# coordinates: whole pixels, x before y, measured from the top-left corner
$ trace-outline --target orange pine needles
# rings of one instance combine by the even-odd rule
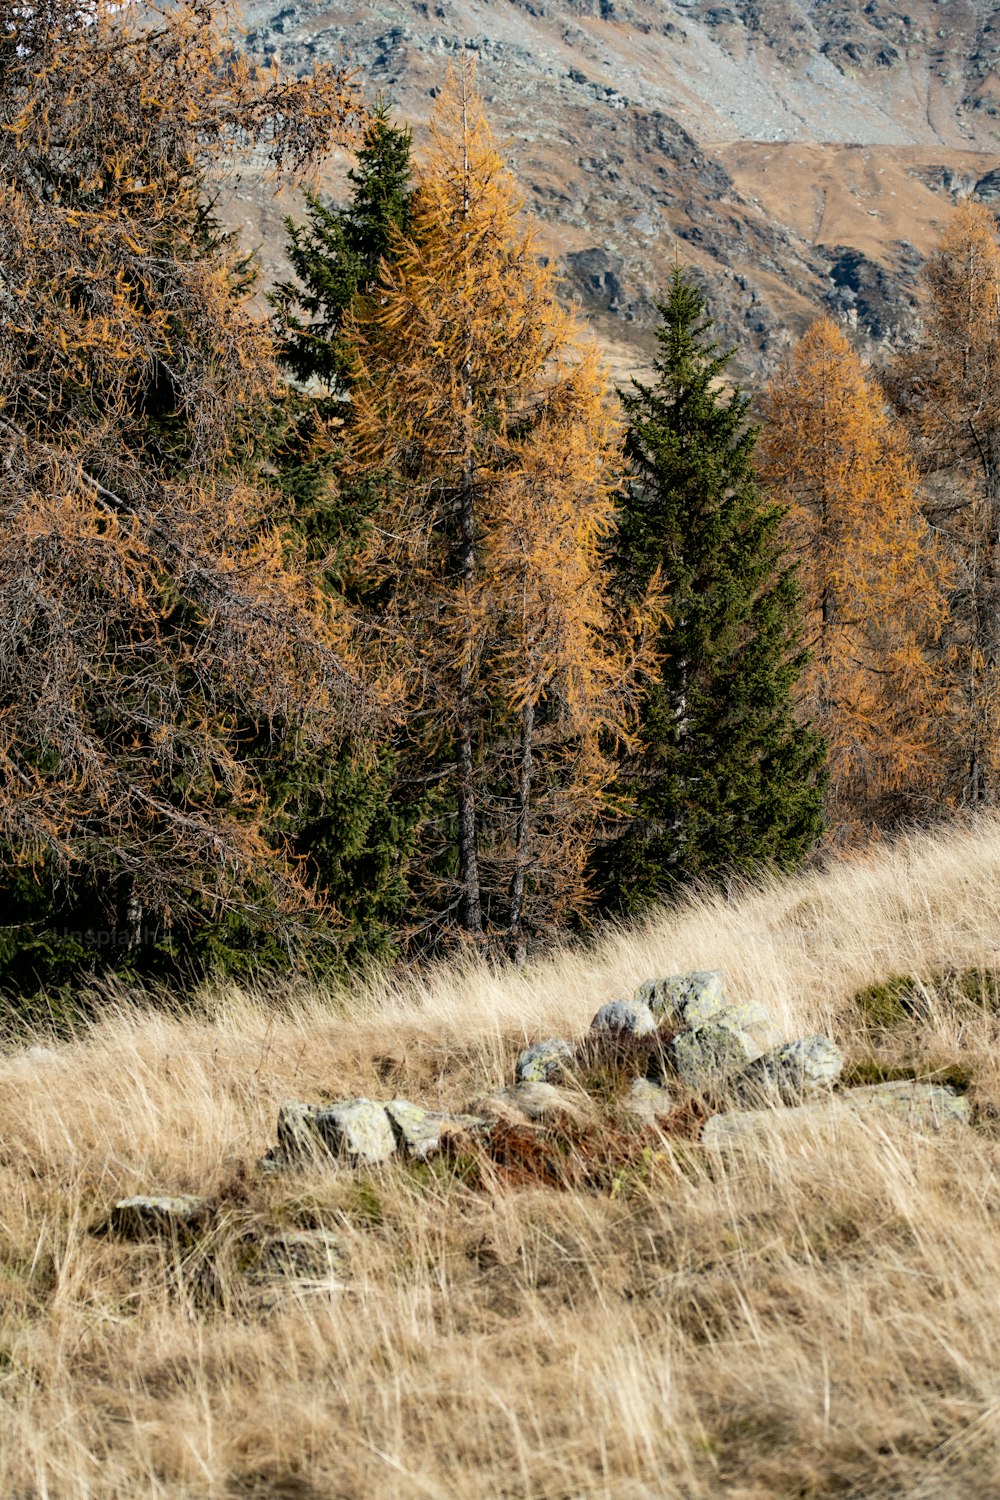
[[[918,509],[916,468],[886,412],[884,397],[837,326],[826,318],[814,324],[770,383],[764,405],[765,424],[759,451],[763,478],[787,509],[786,535],[804,591],[804,640],[811,657],[801,679],[801,709],[829,741],[829,815],[834,839],[851,839],[910,812],[941,787],[942,717],[948,703],[941,662],[934,657],[946,615],[948,568]]]
[[[435,116],[431,151],[421,176],[412,233],[353,332],[357,373],[351,439],[358,473],[379,478],[384,491],[367,563],[389,596],[379,630],[390,654],[406,663],[413,723],[433,723],[456,804],[457,877],[450,906],[461,928],[479,942],[492,932],[518,957],[529,936],[586,902],[586,856],[613,769],[606,746],[622,730],[632,665],[606,605],[599,547],[611,528],[618,439],[603,376],[555,298],[552,272],[541,263],[532,235],[521,223],[515,185],[497,154],[468,68],[448,78]]]
[[[928,297],[921,345],[896,362],[893,393],[912,438],[925,476],[926,509],[953,561],[955,575],[952,594],[955,689],[959,705],[954,726],[952,778],[958,800],[976,806],[995,804],[1000,794],[1000,236],[994,214],[985,205],[969,202],[959,205],[925,274]]]
[[[226,38],[228,7],[195,0],[158,7],[44,0],[0,6],[0,756],[0,846],[5,863],[127,886],[149,910],[177,910],[192,898],[224,907],[270,885],[297,901],[296,882],[265,838],[263,797],[241,751],[241,736],[281,720],[325,739],[359,700],[341,625],[297,566],[254,465],[255,433],[278,385],[268,330],[250,309],[246,265],[205,214],[203,179],[231,150],[257,143],[274,164],[298,168],[348,134],[358,99],[349,83],[329,69],[293,84],[237,61]]]

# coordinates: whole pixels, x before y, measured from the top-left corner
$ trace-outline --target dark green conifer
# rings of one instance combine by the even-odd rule
[[[395,234],[408,232],[411,213],[411,132],[392,123],[385,106],[378,102],[366,129],[356,166],[347,173],[352,189],[350,201],[344,208],[331,208],[310,192],[305,195],[307,220],[300,224],[285,218],[289,238],[286,249],[295,279],[279,283],[270,299],[278,314],[282,363],[298,381],[316,383],[331,396],[343,396],[350,384],[349,369],[342,338],[343,317],[356,296],[375,281],[383,257],[391,257]]]
[[[658,670],[643,699],[639,747],[623,769],[622,790],[631,797],[633,812],[622,834],[602,851],[599,866],[608,907],[631,912],[693,880],[753,871],[766,864],[788,869],[801,860],[821,832],[823,746],[815,734],[795,721],[791,695],[803,662],[797,622],[799,591],[778,539],[781,511],[759,494],[752,465],[758,430],[747,419],[749,398],[725,377],[732,354],[712,342],[704,297],[689,275],[675,268],[659,329],[655,384],[635,383],[622,397],[629,425],[625,449],[632,475],[622,496],[617,550],[618,578],[624,596],[638,599],[658,568],[666,582],[670,620],[661,629]]]
[[[339,436],[349,415],[350,366],[341,334],[346,313],[375,282],[383,258],[391,257],[397,235],[410,226],[411,134],[391,122],[385,106],[376,104],[354,167],[348,174],[352,195],[343,207],[329,207],[307,193],[305,223],[286,219],[288,257],[295,277],[279,284],[272,296],[281,363],[298,384],[285,393],[271,453],[295,523],[306,539],[311,560],[322,562],[327,587],[355,603],[372,604],[358,595],[351,567],[377,496],[364,487],[343,485],[338,472]],[[266,765],[293,844],[314,879],[347,924],[336,942],[338,961],[390,956],[408,899],[405,866],[422,810],[421,799],[399,791],[399,756],[390,742],[377,746],[351,741],[288,763],[283,757]]]

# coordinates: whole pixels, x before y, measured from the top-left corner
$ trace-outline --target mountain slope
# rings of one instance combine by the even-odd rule
[[[373,92],[382,92],[419,131],[448,61],[462,48],[474,50],[491,117],[547,239],[602,338],[624,368],[648,346],[653,307],[675,255],[701,270],[726,336],[745,347],[744,366],[761,367],[821,308],[844,312],[874,339],[889,337],[910,317],[916,273],[956,193],[1000,199],[1000,18],[988,0],[917,0],[908,9],[885,0],[737,0],[731,3],[641,0],[381,0],[369,5],[252,0],[246,10],[247,46],[297,69],[316,59],[349,55]],[[244,187],[251,223],[259,224],[271,259],[274,213],[254,219],[253,191]]]

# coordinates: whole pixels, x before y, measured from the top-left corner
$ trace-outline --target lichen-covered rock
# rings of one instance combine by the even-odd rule
[[[843,1057],[838,1047],[828,1036],[817,1035],[785,1044],[759,1056],[741,1073],[734,1086],[739,1097],[750,1105],[782,1104],[792,1106],[832,1088],[843,1069]]]
[[[550,1038],[535,1044],[522,1051],[517,1060],[515,1071],[515,1077],[518,1083],[535,1083],[558,1082],[572,1067],[575,1056],[574,1049],[567,1041],[557,1038]]]
[[[678,1075],[687,1087],[695,1090],[717,1087],[732,1075],[745,1069],[751,1056],[752,1049],[737,1027],[720,1023],[717,1016],[696,1029],[679,1033],[670,1043],[669,1058]]]
[[[456,1115],[432,1111],[408,1101],[396,1099],[387,1104],[385,1109],[395,1132],[398,1146],[411,1159],[424,1160],[440,1151],[442,1137],[450,1133],[482,1130],[487,1123],[483,1118],[472,1115]]]
[[[885,1111],[914,1129],[935,1131],[963,1126],[969,1119],[969,1100],[942,1086],[904,1081],[878,1084],[849,1090],[788,1108],[731,1111],[713,1116],[701,1127],[700,1140],[707,1148],[719,1150],[742,1143],[774,1143],[800,1138],[810,1131],[834,1128],[840,1122],[871,1112]]]
[[[193,1231],[202,1223],[207,1214],[209,1206],[207,1199],[193,1195],[166,1196],[154,1195],[137,1195],[117,1201],[109,1216],[108,1227],[111,1231],[124,1237],[134,1239],[162,1235],[174,1235]]]
[[[502,1120],[512,1123],[525,1120],[535,1123],[548,1120],[567,1119],[581,1124],[595,1116],[594,1102],[584,1093],[543,1082],[526,1082],[513,1085],[473,1100],[470,1109],[492,1121]]]
[[[725,1007],[722,971],[692,971],[687,973],[647,981],[638,988],[634,999],[649,1006],[657,1020],[666,1021],[673,1025],[696,1028],[709,1020]]]
[[[659,1117],[669,1114],[677,1102],[673,1093],[666,1087],[647,1078],[635,1078],[628,1092],[621,1100],[618,1107],[620,1113],[637,1126],[654,1126]]]
[[[355,1098],[317,1109],[315,1116],[316,1129],[320,1137],[334,1155],[343,1158],[352,1166],[374,1166],[388,1162],[396,1152],[396,1135],[384,1105],[366,1098]]]
[[[593,1018],[590,1029],[592,1033],[624,1038],[629,1037],[640,1038],[652,1035],[657,1031],[657,1022],[648,1004],[635,999],[618,999],[602,1005]]]

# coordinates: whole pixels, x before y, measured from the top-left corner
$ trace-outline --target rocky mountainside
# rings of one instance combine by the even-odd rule
[[[419,133],[448,62],[462,47],[474,50],[491,118],[549,244],[620,375],[646,363],[655,307],[675,258],[699,269],[725,337],[740,345],[744,372],[763,370],[819,310],[844,314],[872,341],[892,340],[912,319],[917,272],[956,196],[971,193],[1000,203],[1000,9],[987,0],[629,0],[342,0],[250,0],[244,11],[248,48],[298,70],[314,60],[349,56],[372,94],[379,91]],[[265,264],[273,270],[280,256],[279,209],[247,180],[228,212],[247,221],[262,242]]]

